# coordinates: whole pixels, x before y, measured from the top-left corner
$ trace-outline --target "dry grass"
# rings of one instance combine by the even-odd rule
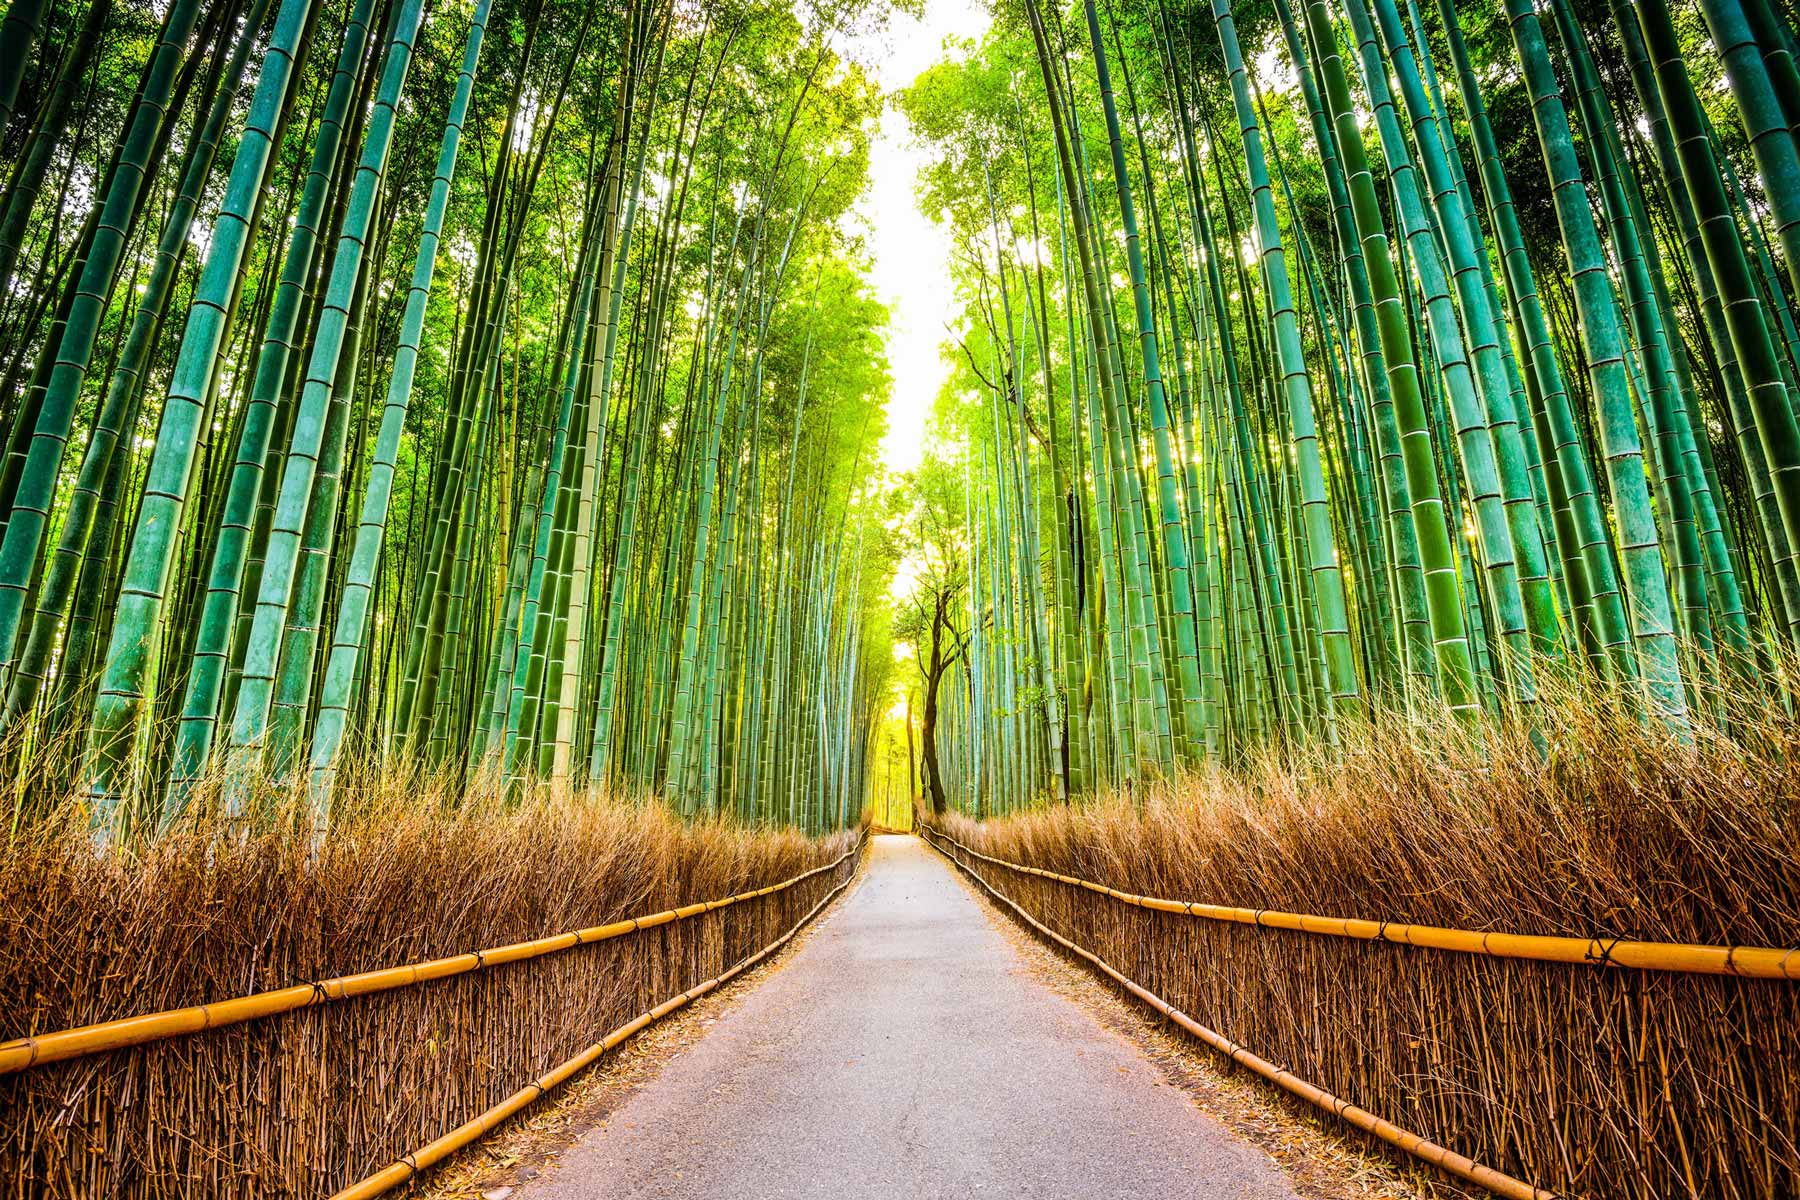
[[[1800,945],[1800,863],[1796,863],[1800,725],[1780,714],[1736,715],[1733,738],[1706,731],[1684,744],[1582,696],[1558,696],[1536,733],[1491,727],[1478,735],[1380,722],[1343,749],[1206,771],[1122,797],[979,824],[952,818],[947,828],[977,850],[1140,893],[1229,904],[1490,930],[1722,944]],[[990,881],[1047,923],[1202,1022],[1342,1097],[1488,1164],[1568,1196],[1791,1198],[1800,1164],[1800,990],[1795,984],[1526,963],[1219,923],[1137,909],[1054,882],[983,866]]]
[[[451,785],[398,777],[352,786],[330,837],[316,848],[280,805],[265,809],[256,829],[222,837],[216,818],[204,816],[128,855],[95,853],[78,819],[38,825],[0,857],[0,1036],[15,1036],[229,997],[318,978],[506,943],[761,887],[838,857],[851,833],[820,841],[717,824],[684,824],[657,808],[586,798],[508,806],[478,789],[450,805]],[[21,1196],[326,1195],[448,1130],[655,1003],[712,976],[776,938],[854,868],[854,861],[784,892],[636,935],[484,971],[0,1078],[0,1194]]]

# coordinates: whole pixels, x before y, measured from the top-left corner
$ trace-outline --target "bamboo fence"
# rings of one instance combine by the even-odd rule
[[[850,878],[844,878],[793,925],[766,946],[717,975],[645,1011],[574,1056],[532,1080],[506,1098],[450,1132],[333,1195],[332,1200],[367,1200],[400,1186],[463,1147],[469,1145],[648,1026],[760,964],[789,941],[850,884]],[[808,876],[837,867],[840,862],[812,872]],[[766,895],[782,888],[769,888],[756,895]],[[844,856],[860,852],[860,843]]]
[[[926,838],[1026,922],[1231,1059],[1392,1145],[1502,1196],[1739,1197],[1773,1200],[1800,1194],[1800,993],[1790,986],[1800,962],[1796,950],[1511,935],[1162,899],[982,853],[938,829]],[[984,876],[975,863],[1001,868]]]
[[[483,1134],[647,1025],[766,958],[847,885],[862,847],[860,838],[830,861],[760,888],[562,934],[17,1039],[0,1045],[0,1194],[20,1196],[298,1196],[379,1194]]]

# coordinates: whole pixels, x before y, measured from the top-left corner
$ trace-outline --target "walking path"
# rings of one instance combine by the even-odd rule
[[[724,1014],[708,1033],[514,1195],[514,1200],[576,1200],[580,1198],[847,1198],[1082,1197],[1293,1200],[1289,1184],[1266,1156],[1199,1111],[1125,1037],[1104,1028],[1086,1011],[1042,985],[943,860],[913,837],[876,837],[866,879],[780,968]]]

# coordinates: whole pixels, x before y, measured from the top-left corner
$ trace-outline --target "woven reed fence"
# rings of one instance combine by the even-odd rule
[[[340,968],[363,971],[449,956],[422,974],[442,976],[371,992],[338,981],[309,989],[304,1007],[200,1031],[28,1066],[54,1038],[1,1046],[0,1196],[323,1196],[345,1188],[499,1105],[525,1086],[675,997],[716,980],[787,935],[855,874],[860,846],[850,834],[814,844],[790,835],[671,831],[662,817],[617,815],[540,833],[549,871],[484,856],[453,834],[422,845],[404,836],[392,859],[364,845],[356,871],[321,869],[310,883],[293,883],[291,864],[245,861],[173,872],[169,883],[190,893],[173,898],[136,896],[134,907],[76,928],[2,931],[0,1033],[43,1031],[275,989]],[[578,929],[583,938],[551,938],[527,956],[470,955],[467,948]],[[526,849],[521,828],[494,837],[499,854]],[[187,928],[152,927],[148,920],[186,909]],[[63,886],[105,867],[68,861]],[[730,897],[728,905],[695,904],[671,918],[666,907]],[[322,934],[361,934],[353,949]],[[200,1020],[217,1022],[230,1008],[214,1004]],[[110,1006],[96,1011],[84,996],[102,994]],[[701,896],[671,894],[675,887],[706,887]],[[486,893],[459,892],[457,885],[481,881]],[[0,871],[0,886],[23,874]]]
[[[1146,897],[1082,878],[981,853],[940,828],[932,843],[1046,930],[1105,963],[1145,1000],[1162,1002],[1273,1066],[1328,1093],[1324,1108],[1354,1105],[1501,1175],[1487,1184],[1502,1194],[1529,1194],[1531,1185],[1559,1196],[1791,1199],[1800,1191],[1800,951],[1626,946],[1601,938],[1576,956],[1562,938],[1483,943],[1480,932],[1416,931],[1429,945],[1408,944],[1404,928],[1386,921],[1347,922]]]

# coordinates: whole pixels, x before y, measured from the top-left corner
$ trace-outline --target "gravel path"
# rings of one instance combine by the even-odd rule
[[[1295,1195],[1269,1157],[1194,1108],[1131,1043],[1041,984],[944,861],[911,837],[879,836],[865,880],[786,962],[598,1127],[585,1132],[549,1169],[514,1192],[512,1200],[816,1197],[820,1198],[1177,1197],[1289,1200]]]

